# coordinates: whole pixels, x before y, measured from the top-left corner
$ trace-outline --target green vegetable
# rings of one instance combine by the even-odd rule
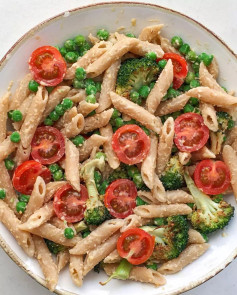
[[[57,171],[53,173],[53,178],[55,181],[59,181],[63,179],[64,175],[62,170],[60,169],[61,170],[57,170]]]
[[[37,92],[38,90],[38,88],[39,84],[34,80],[30,80],[28,86],[29,90],[33,92]]]
[[[83,144],[85,141],[84,137],[80,135],[77,135],[77,136],[71,139],[71,140],[73,143],[73,144],[77,146],[77,147],[83,145]]]
[[[82,238],[85,238],[91,233],[90,230],[87,230],[82,233]]]
[[[66,48],[65,47],[61,47],[59,50],[62,56],[65,57],[65,56],[67,52]]]
[[[21,214],[24,213],[25,210],[27,205],[25,202],[17,202],[16,207],[17,212]]]
[[[167,98],[170,99],[174,98],[180,95],[182,93],[180,91],[173,89],[175,88],[170,87],[167,92]]]
[[[45,242],[49,250],[52,254],[56,255],[60,252],[64,251],[66,248],[65,246],[61,245],[49,240],[45,239]]]
[[[64,233],[65,238],[70,239],[72,239],[74,236],[74,232],[72,228],[68,227],[69,228],[65,228]]]
[[[199,81],[194,79],[194,81],[193,79],[190,83],[190,88],[195,88],[200,86],[200,85]]]
[[[209,66],[211,64],[214,57],[213,55],[209,55],[205,53],[201,53],[198,57],[201,62],[202,60],[205,66]]]
[[[14,110],[10,110],[9,112],[8,110],[7,116],[8,114],[8,118],[12,120],[12,114]]]
[[[86,97],[86,102],[94,104],[96,103],[96,98],[94,94],[91,94]]]
[[[106,180],[104,180],[100,186],[99,193],[100,195],[104,195],[107,188],[109,186],[109,182]]]
[[[65,111],[65,110],[62,104],[58,104],[55,108],[55,110],[54,108],[55,112],[59,115],[57,116],[61,116],[64,115]]]
[[[94,175],[95,183],[98,184],[102,181],[102,174],[98,171],[96,170],[94,173]]]
[[[197,61],[193,63],[192,66],[193,69],[195,73],[198,73],[199,71],[200,63]]]
[[[83,46],[85,42],[86,41],[84,36],[83,35],[79,35],[75,37],[74,40],[75,44],[78,46]]]
[[[85,87],[88,87],[89,85],[92,86],[90,85],[96,86],[96,85],[93,79],[89,78],[88,78],[86,79],[85,80]]]
[[[84,221],[84,220],[81,221],[73,224],[73,225],[76,231],[76,233],[82,232],[83,231],[88,230],[88,227]]]
[[[18,196],[18,200],[21,202],[23,202],[27,204],[29,202],[30,196],[28,195],[21,194]]]
[[[76,50],[76,46],[75,42],[71,39],[67,40],[66,40],[64,44],[65,49],[68,51],[75,51]]]
[[[183,45],[183,41],[181,37],[177,36],[173,36],[175,37],[172,37],[171,42],[172,46],[176,48],[177,49],[178,49]]]
[[[167,224],[167,219],[165,218],[154,218],[153,223],[157,226],[162,226]]]
[[[141,126],[141,129],[147,134],[145,135],[150,135],[150,133],[149,129],[145,128],[147,127]]]
[[[119,117],[115,119],[115,126],[118,128],[124,125],[124,122],[122,118]]]
[[[52,164],[50,164],[49,167],[48,167],[51,173],[54,173],[60,169],[62,168],[56,163]]]
[[[97,91],[97,90],[96,86],[92,85],[88,85],[86,88],[86,94],[89,95],[95,95]]]
[[[144,200],[139,197],[137,197],[136,200],[136,206],[147,205],[148,203],[144,201]]]
[[[76,70],[75,75],[76,79],[80,81],[85,79],[86,77],[86,72],[84,68],[80,67],[76,68]]]
[[[140,101],[141,101],[139,93],[136,91],[131,91],[130,94],[130,99],[135,103],[139,102]]]
[[[68,98],[64,98],[66,99],[63,99],[62,103],[64,110],[68,110],[68,109],[72,108],[73,104],[72,100]]]
[[[101,267],[101,263],[99,262],[98,264],[94,266],[93,271],[97,273],[100,273]]]
[[[206,234],[210,233],[223,228],[227,225],[234,214],[234,207],[224,201],[220,201],[219,203],[214,202],[209,196],[205,194],[197,188],[187,171],[186,171],[184,175],[187,186],[194,199],[195,206],[195,210],[191,213],[190,218],[193,227],[198,230]]]
[[[84,89],[85,87],[85,85],[84,81],[79,81],[76,79],[74,79],[73,82],[73,87],[77,89]]]
[[[185,112],[183,113],[193,112],[194,110],[194,106],[190,105],[192,104],[187,103],[184,107],[183,111]]]
[[[133,181],[138,189],[142,189],[141,188],[144,184],[144,182],[140,173],[135,173],[133,176]]]
[[[100,82],[95,82],[95,87],[96,85],[97,92],[101,92],[101,87],[102,83]]]
[[[189,104],[190,104],[195,107],[199,106],[199,100],[197,98],[193,97],[192,96],[189,100]]]
[[[6,169],[12,171],[14,169],[15,165],[14,161],[11,159],[8,158],[4,160]]]
[[[188,84],[193,80],[195,79],[195,73],[193,72],[188,72],[188,73],[185,79],[185,82]]]
[[[49,117],[53,122],[54,120],[54,122],[58,120],[60,116],[59,117],[58,113],[54,110],[50,112]]]
[[[196,53],[193,51],[191,50],[187,53],[186,58],[186,59],[192,62],[195,62],[196,61],[198,57]]]
[[[102,158],[106,159],[106,157],[105,153],[101,152],[97,152],[95,156],[96,159],[101,159]]]
[[[144,85],[140,87],[138,91],[139,94],[141,98],[146,99],[148,96],[150,92],[150,90],[149,86],[145,85]]]
[[[132,33],[126,33],[126,36],[132,38],[136,38],[136,36]]]
[[[78,53],[72,51],[68,51],[70,52],[67,52],[65,56],[65,60],[69,63],[75,63],[77,60],[79,56],[78,57]]]
[[[162,69],[164,69],[167,63],[167,60],[163,59],[158,62],[158,66]]]
[[[146,264],[146,268],[155,270],[156,272],[158,268],[158,264],[154,262],[155,263],[150,263]]]
[[[18,122],[22,120],[23,116],[21,112],[22,111],[16,110],[14,110],[12,114],[12,120],[16,122]]]
[[[109,32],[108,31],[104,29],[101,29],[97,31],[97,37],[101,40],[108,40],[109,36]]]
[[[121,114],[118,110],[114,108],[114,110],[111,118],[114,119],[118,118],[117,117],[121,116]]]
[[[151,91],[154,87],[156,82],[151,82],[149,86],[150,88]]]
[[[17,143],[20,142],[21,138],[19,132],[16,131],[14,132],[10,135],[10,139],[13,143]]]
[[[47,126],[52,126],[54,124],[53,120],[51,120],[48,116],[44,121],[44,125]]]
[[[4,200],[6,196],[6,192],[5,189],[0,189],[0,199],[3,200]]]
[[[184,55],[186,55],[190,50],[190,46],[188,44],[184,43],[179,49],[179,52]]]
[[[155,52],[148,52],[146,55],[146,57],[152,60],[156,60],[157,58],[157,56]]]

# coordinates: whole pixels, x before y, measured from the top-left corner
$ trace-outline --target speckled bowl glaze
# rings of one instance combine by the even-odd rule
[[[197,53],[204,51],[215,54],[220,67],[219,83],[229,89],[236,90],[237,70],[236,56],[217,36],[199,23],[180,13],[158,6],[149,4],[116,2],[108,4],[103,3],[79,8],[61,14],[45,21],[31,30],[21,38],[12,47],[2,60],[0,67],[0,96],[7,88],[10,81],[17,81],[22,78],[28,69],[27,61],[32,51],[41,45],[61,45],[63,41],[78,34],[88,35],[90,32],[94,33],[100,28],[105,28],[112,32],[119,29],[123,32],[131,32],[138,34],[144,26],[159,23],[165,24],[163,34],[169,38],[175,35],[181,35]],[[227,266],[237,255],[237,219],[236,216],[225,230],[210,235],[210,248],[203,256],[180,272],[174,275],[167,276],[167,283],[164,287],[156,288],[150,285],[129,281],[122,281],[114,280],[104,287],[98,284],[106,278],[103,272],[99,274],[92,272],[85,278],[83,286],[79,288],[73,285],[67,268],[62,272],[55,293],[66,295],[90,295],[94,294],[101,295],[109,295],[134,294],[138,295],[147,294],[153,295],[164,294],[169,295],[179,294],[192,288],[208,280]],[[42,285],[45,286],[45,282],[37,261],[26,256],[9,232],[0,223],[0,244],[6,252],[17,264]],[[233,196],[227,196],[228,201],[236,206]],[[136,26],[132,25],[131,19],[136,18]]]

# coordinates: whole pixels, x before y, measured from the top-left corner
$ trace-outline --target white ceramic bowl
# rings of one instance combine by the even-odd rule
[[[177,12],[154,5],[134,3],[118,3],[99,4],[76,9],[59,15],[40,24],[25,35],[10,49],[1,62],[0,73],[0,92],[1,96],[11,80],[16,81],[22,78],[28,69],[27,61],[32,51],[41,45],[53,45],[60,44],[67,39],[81,33],[87,36],[90,32],[94,33],[100,28],[105,28],[112,32],[123,26],[126,32],[131,32],[138,34],[144,26],[160,22],[165,24],[163,34],[170,38],[174,35],[180,35],[197,52],[205,51],[214,54],[218,61],[220,68],[219,83],[229,89],[236,90],[237,70],[237,64],[235,55],[227,46],[210,31],[195,21]],[[150,285],[127,281],[112,280],[108,285],[103,287],[99,285],[99,281],[104,281],[106,277],[104,273],[99,274],[92,272],[85,278],[83,286],[79,289],[72,284],[67,267],[62,273],[56,290],[58,294],[104,295],[108,294],[117,295],[134,293],[138,295],[147,294],[179,294],[200,284],[212,277],[228,265],[237,255],[237,217],[235,217],[225,229],[210,235],[210,248],[203,256],[180,272],[174,275],[167,276],[167,284],[157,289]],[[41,284],[45,285],[42,273],[36,261],[27,257],[4,226],[0,223],[0,244],[7,253],[16,263]],[[236,207],[233,195],[227,198]],[[132,26],[131,18],[136,18],[136,26]]]

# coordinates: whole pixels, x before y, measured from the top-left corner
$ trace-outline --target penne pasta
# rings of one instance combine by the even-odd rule
[[[83,256],[81,255],[70,255],[70,259],[69,268],[70,275],[74,284],[80,287],[81,285],[82,287],[83,279]]]
[[[85,123],[83,131],[85,133],[87,133],[99,128],[106,126],[109,122],[113,113],[113,108],[106,110],[98,114],[85,118]]]
[[[164,187],[162,183],[156,173],[154,176],[154,184],[152,190],[152,194],[154,199],[160,202],[166,202],[166,192]]]
[[[147,41],[151,43],[160,44],[160,33],[161,29],[165,26],[163,24],[159,24],[157,25],[148,26],[144,28],[143,28],[138,38],[143,41]]]
[[[85,117],[91,113],[92,111],[96,110],[99,106],[99,104],[97,103],[89,103],[85,101],[81,101],[78,106],[78,113],[82,114]]]
[[[14,143],[10,140],[10,136],[7,137],[7,138],[0,143],[0,162],[7,158],[10,154],[14,152],[18,145],[19,144]]]
[[[188,232],[189,237],[188,240],[188,244],[202,244],[206,242],[202,235],[201,234],[201,233],[191,228],[190,228]]]
[[[219,91],[223,93],[225,93],[224,89],[220,86],[212,75],[207,69],[203,62],[200,63],[199,74],[199,79],[201,86],[205,86],[215,90]]]
[[[121,261],[122,259],[120,255],[119,256],[118,252],[116,248],[115,250],[111,252],[108,256],[104,258],[103,262],[106,263],[116,263]]]
[[[68,250],[66,248],[66,250],[59,252],[57,256],[57,270],[59,274],[63,268],[69,263],[70,259],[70,255]]]
[[[190,160],[192,155],[190,154],[192,153],[184,152],[179,152],[178,154],[179,162],[183,165],[187,165]]]
[[[173,47],[168,39],[161,36],[160,37],[160,45],[164,52],[167,53],[172,52],[180,55],[179,51],[177,50]]]
[[[65,176],[67,180],[71,185],[73,188],[79,192],[80,192],[80,184],[79,165],[79,151],[75,145],[69,140],[66,140],[65,149]]]
[[[46,184],[46,190],[44,199],[44,203],[45,203],[49,202],[52,198],[55,192],[62,186],[66,184],[66,182],[64,181],[59,181],[55,182],[50,182]]]
[[[73,117],[71,121],[65,125],[63,129],[61,130],[62,134],[66,136],[67,138],[71,138],[76,136],[81,133],[85,126],[85,122],[84,118],[82,114],[77,114],[77,115]]]
[[[211,131],[216,132],[218,129],[218,124],[216,112],[215,108],[210,104],[208,103],[204,103],[200,102],[200,110],[205,124]]]
[[[9,100],[11,93],[9,91],[1,98],[0,103],[0,144],[6,138],[7,132],[7,118],[8,118],[7,114],[9,107]]]
[[[71,122],[74,117],[78,114],[77,107],[75,106],[65,112],[63,116],[56,122],[54,126],[59,129],[62,129],[64,126],[65,125]]]
[[[207,68],[209,72],[213,77],[215,79],[217,79],[219,72],[219,68],[216,58],[214,57],[211,63]]]
[[[148,223],[149,223],[150,219],[141,218],[141,217],[135,214],[131,214],[124,219],[124,223],[120,230],[121,232],[121,233],[126,231],[127,230],[131,228],[138,227],[145,225]]]
[[[130,49],[130,53],[131,51],[132,53],[140,56],[144,56],[148,53],[150,52],[154,52],[156,54],[157,58],[162,58],[164,54],[164,52],[161,47],[160,45],[154,44],[147,41],[145,41],[137,40],[139,41],[135,46]]]
[[[223,149],[223,159],[225,163],[228,167],[230,171],[231,175],[231,183],[236,200],[237,200],[237,172],[236,167],[237,159],[237,155],[235,151],[231,146],[227,145],[225,145]]]
[[[193,152],[191,153],[191,157],[192,161],[200,161],[206,159],[215,159],[216,157],[214,153],[208,148],[205,146],[199,150],[195,152]]]
[[[29,146],[26,148],[23,147],[21,143],[19,143],[14,159],[14,162],[15,160],[17,166],[18,166],[24,162],[25,161],[29,160],[30,155],[31,151],[31,146]]]

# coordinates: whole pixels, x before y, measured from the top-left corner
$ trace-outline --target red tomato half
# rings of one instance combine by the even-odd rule
[[[179,150],[183,152],[193,152],[198,150],[202,148],[206,143],[209,137],[209,129],[204,123],[202,116],[198,114],[192,113],[185,113],[177,118],[175,121],[175,128],[174,126],[175,134],[174,141]]]
[[[29,62],[29,68],[33,75],[35,80],[39,83],[44,86],[55,86],[60,83],[63,79],[65,75],[67,67],[65,62],[61,54],[55,47],[49,46],[44,46],[36,49],[31,55]]]
[[[32,146],[32,150],[31,155],[34,160],[39,162],[42,164],[51,164],[56,162],[60,160],[63,156],[65,152],[65,141],[63,136],[61,132],[57,129],[53,127],[46,126],[44,127],[38,127],[34,135],[31,145]]]
[[[208,160],[204,160],[197,164],[194,174],[194,179],[195,183],[199,189],[201,189],[204,193],[212,195],[215,195],[223,193],[229,186],[230,184],[230,172],[228,168],[224,162],[220,161],[215,161],[207,159]]]
[[[125,163],[130,165],[142,162],[146,157],[149,152],[150,148],[150,138],[146,134],[139,126],[135,125],[124,125],[117,130],[114,134],[112,138],[112,147],[117,156],[121,162]]]
[[[131,181],[127,179],[119,179],[114,181],[108,186],[108,187],[105,194],[104,203],[106,207],[109,211],[112,216],[119,218],[124,218],[128,216],[133,213],[133,209],[135,208],[136,204],[137,190],[135,184]]]
[[[119,254],[122,258],[126,258],[131,264],[136,265],[143,263],[148,260],[150,256],[151,256],[154,249],[155,243],[155,237],[152,236],[143,230],[139,228],[133,228],[125,231],[119,238],[117,242],[117,249]]]
[[[43,178],[46,183],[50,182],[51,178],[51,174],[49,169],[41,164],[33,160],[28,161],[22,163],[22,164],[17,167],[14,173],[12,180],[13,185],[16,190],[21,193],[26,195],[30,195],[31,194],[37,177],[40,176]]]
[[[81,191],[80,189],[80,194],[78,191],[74,190],[72,186],[69,184],[67,184],[58,189],[54,195],[54,200],[53,202],[54,210],[59,219],[72,223],[81,221],[84,217],[84,212],[86,208],[86,201],[88,198],[88,193],[86,187],[82,185],[80,185]]]

